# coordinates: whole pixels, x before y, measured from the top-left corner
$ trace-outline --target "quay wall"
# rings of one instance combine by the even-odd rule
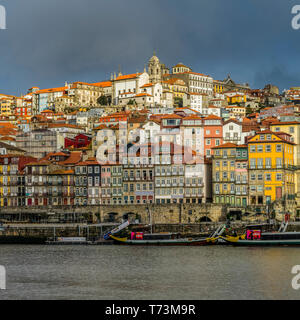
[[[17,243],[45,243],[46,239],[58,237],[85,237],[91,240],[102,238],[105,233],[115,228],[118,224],[89,225],[77,224],[79,225],[50,224],[46,225],[32,224],[26,224],[22,225],[18,224],[6,225],[5,231],[0,231],[0,244],[5,242],[7,239],[13,243],[13,239],[19,239]],[[202,223],[180,224],[154,224],[152,227],[152,232],[157,233],[164,232],[179,233],[183,236],[199,237],[200,236],[210,236],[223,222],[216,223],[210,222],[206,223]],[[237,233],[244,233],[245,227],[250,223],[245,221],[232,222],[230,228],[234,229]],[[128,228],[133,231],[150,231],[150,226],[147,224],[133,224]],[[279,229],[280,223],[269,225],[265,225],[264,231],[278,231]],[[300,231],[300,222],[298,222],[289,224],[287,231]]]
[[[57,222],[62,221],[66,215],[74,222],[81,222],[86,221],[92,223],[114,222],[118,223],[125,219],[135,220],[138,219],[140,223],[147,224],[147,223],[158,224],[181,223],[198,223],[208,221],[217,222],[226,220],[227,208],[221,205],[213,204],[142,204],[138,205],[119,205],[79,206],[32,207],[17,207],[13,208],[5,207],[0,207],[0,221],[19,221],[38,222],[42,221]]]

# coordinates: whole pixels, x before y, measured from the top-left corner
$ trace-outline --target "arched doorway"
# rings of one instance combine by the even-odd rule
[[[132,212],[129,212],[123,215],[123,220],[127,220],[125,221],[129,220],[131,222],[135,222],[136,218],[137,218],[137,214]]]
[[[108,213],[107,217],[106,221],[107,219],[107,222],[113,223],[116,222],[116,219],[118,215],[118,213],[112,212],[110,213]]]
[[[203,216],[202,218],[201,216],[200,222],[212,222],[212,221],[209,217],[205,216]]]

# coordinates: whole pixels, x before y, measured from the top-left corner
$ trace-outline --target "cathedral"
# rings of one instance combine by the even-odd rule
[[[169,70],[165,65],[165,64],[160,63],[160,60],[159,60],[154,51],[154,54],[150,59],[148,63],[148,69],[149,79],[150,83],[157,83],[162,81],[162,76],[165,74],[169,74]]]

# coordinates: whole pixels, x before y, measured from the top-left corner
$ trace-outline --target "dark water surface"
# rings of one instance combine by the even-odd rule
[[[300,291],[292,289],[291,283],[293,276],[291,270],[294,265],[300,265],[300,248],[238,248],[226,246],[206,247],[138,247],[104,246],[13,246],[0,245],[0,265],[6,266],[7,276],[7,290],[0,290],[0,299],[180,299],[300,299]]]

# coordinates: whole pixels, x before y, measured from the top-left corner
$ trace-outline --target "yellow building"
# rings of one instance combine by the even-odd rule
[[[229,96],[227,97],[228,103],[229,104],[245,103],[247,100],[246,95],[243,95],[237,94],[233,96]]]
[[[20,107],[22,106],[23,100],[22,98],[17,97],[9,95],[6,95],[0,94],[0,115],[3,116],[9,116],[14,114],[14,112],[15,108]]]
[[[217,94],[222,94],[224,91],[224,84],[220,81],[215,80],[213,81],[214,87],[214,93]]]
[[[0,112],[1,116],[9,116],[13,114],[13,98],[1,98],[0,101]]]
[[[183,98],[186,93],[188,92],[188,88],[184,81],[182,79],[176,78],[172,78],[168,80],[162,82],[163,88],[172,92],[174,96],[174,98]]]
[[[292,136],[292,140],[295,144],[294,151],[294,165],[298,168],[295,172],[295,176],[294,180],[295,184],[295,189],[297,204],[297,211],[300,216],[300,122],[296,121],[292,121],[282,122],[278,121],[270,124],[270,129],[275,132],[284,132],[289,134]]]
[[[274,201],[281,200],[286,211],[294,210],[295,200],[295,193],[294,172],[295,168],[294,163],[294,145],[291,135],[284,133],[277,133],[267,130],[255,134],[255,136],[251,137],[248,142],[249,166],[249,195],[250,205],[263,205],[272,204]]]

